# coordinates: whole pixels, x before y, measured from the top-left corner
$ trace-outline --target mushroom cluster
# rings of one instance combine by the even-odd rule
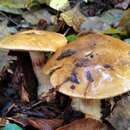
[[[10,35],[0,40],[0,48],[5,49],[23,51],[29,51],[32,60],[33,68],[38,80],[39,88],[38,95],[43,95],[41,94],[48,92],[53,86],[56,90],[69,96],[73,99],[71,104],[73,109],[78,110],[85,113],[86,118],[92,120],[95,125],[96,120],[100,120],[102,116],[102,100],[104,99],[111,102],[112,97],[114,97],[130,91],[130,45],[129,45],[122,41],[103,34],[89,33],[79,36],[76,41],[75,41],[67,45],[67,41],[63,35],[58,33],[52,32],[33,30],[28,31],[20,32],[14,35]],[[50,51],[56,53],[48,60],[45,65],[45,57],[44,53]],[[87,122],[90,120],[86,120]]]
[[[25,31],[17,33],[13,35],[10,35],[0,40],[0,48],[2,49],[6,49],[16,51],[28,51],[32,60],[32,62],[33,68],[37,78],[39,86],[38,89],[38,95],[41,96],[43,95],[41,94],[48,92],[52,87],[51,83],[50,85],[49,77],[43,74],[42,69],[45,63],[45,57],[44,52],[54,52],[59,48],[67,44],[67,40],[65,39],[64,35],[58,33],[45,31],[35,30],[28,30],[30,31]]]
[[[94,118],[100,120],[102,115],[101,114],[102,110],[101,109],[101,99],[109,99],[113,97],[130,91],[130,45],[120,40],[111,37],[106,35],[93,33],[87,33],[89,34],[79,36],[77,40],[57,50],[56,52],[43,68],[43,73],[50,76],[50,81],[52,85],[56,88],[56,90],[72,97],[72,105],[73,109],[82,111],[88,117]]]

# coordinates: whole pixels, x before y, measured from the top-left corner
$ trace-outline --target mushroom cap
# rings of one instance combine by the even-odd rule
[[[64,35],[58,33],[45,31],[35,30],[28,30],[30,31],[25,31],[17,33],[14,35],[9,35],[0,40],[0,48],[3,49],[17,50],[28,51],[54,51],[52,52],[56,51],[56,49],[61,47],[67,44],[67,41],[65,37],[64,36]]]
[[[113,97],[124,93],[130,91],[130,45],[118,39],[113,38],[110,36],[105,35],[101,34],[89,33],[90,34],[81,36],[75,41],[62,48],[57,50],[56,52],[43,68],[43,72],[46,74],[50,74],[50,80],[53,86],[63,93],[70,96],[88,99],[103,99]]]

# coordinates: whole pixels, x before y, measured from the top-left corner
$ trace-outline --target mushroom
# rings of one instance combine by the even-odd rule
[[[43,72],[47,75],[50,75],[50,81],[55,88],[60,92],[72,97],[72,106],[75,110],[79,110],[86,114],[86,117],[92,117],[96,119],[100,120],[102,115],[102,111],[101,106],[102,106],[101,99],[111,98],[113,97],[130,91],[130,45],[118,39],[116,39],[106,35],[93,33],[90,33],[79,36],[77,40],[56,51],[56,52],[43,68]]]
[[[42,71],[42,67],[45,63],[45,57],[44,52],[50,52],[48,51],[54,52],[59,48],[67,44],[67,41],[63,35],[58,33],[52,32],[43,31],[37,30],[28,30],[30,31],[26,31],[20,32],[14,35],[10,35],[0,40],[0,47],[1,49],[5,49],[21,51],[29,51],[31,59],[32,59],[32,63],[33,67],[35,73],[39,84],[38,91],[38,95],[40,95],[45,92],[46,92],[51,88],[52,88],[51,84],[50,84],[48,76],[44,75]]]

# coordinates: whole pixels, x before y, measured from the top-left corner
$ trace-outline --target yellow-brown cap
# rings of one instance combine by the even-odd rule
[[[52,52],[56,51],[56,49],[61,47],[67,44],[67,41],[65,37],[64,36],[64,35],[58,33],[45,31],[35,30],[28,30],[30,31],[25,31],[17,33],[14,35],[10,35],[0,40],[0,48],[3,49],[17,50],[34,51],[52,51]]]
[[[73,97],[77,97],[89,99],[102,99],[111,97],[119,95],[124,93],[130,91],[130,45],[118,39],[113,38],[110,36],[99,34],[89,33],[91,34],[81,36],[75,41],[62,48],[58,50],[57,51],[44,67],[43,71],[44,71],[45,74],[51,74],[51,79],[50,79],[53,86],[55,87],[61,92],[65,94]]]

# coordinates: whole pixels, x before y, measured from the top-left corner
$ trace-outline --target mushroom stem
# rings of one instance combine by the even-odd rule
[[[32,60],[32,62],[33,68],[37,78],[39,86],[38,84],[38,96],[40,96],[41,97],[43,93],[45,93],[49,91],[52,87],[52,86],[49,80],[49,76],[43,74],[42,69],[42,68],[45,63],[45,56],[43,52],[38,52],[30,51],[30,56]]]
[[[91,118],[89,117],[96,119],[96,120],[100,120],[101,116],[101,104],[100,100],[85,99],[77,98],[72,98],[72,102],[71,105],[74,110],[80,111],[84,113],[86,118]]]

